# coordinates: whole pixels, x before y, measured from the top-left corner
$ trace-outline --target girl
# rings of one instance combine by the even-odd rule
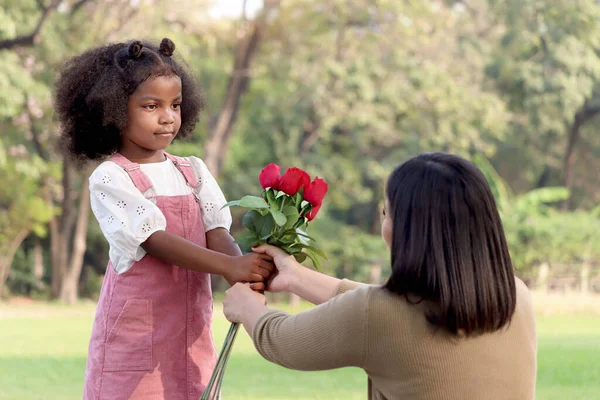
[[[226,201],[219,187],[202,161],[195,157],[180,158],[164,152],[173,139],[190,135],[197,121],[203,102],[190,74],[172,56],[175,46],[169,39],[163,39],[158,47],[138,41],[114,44],[92,49],[68,61],[62,69],[57,85],[56,104],[63,136],[72,155],[87,160],[109,159],[99,165],[90,177],[91,202],[93,211],[110,246],[110,260],[104,280],[90,340],[83,399],[199,399],[217,360],[211,334],[212,300],[209,273],[222,275],[230,282],[262,282],[274,268],[268,256],[250,254],[243,256],[228,231],[232,220],[229,211],[220,209]],[[265,285],[257,283],[253,288],[259,290]]]
[[[273,256],[279,273],[268,286],[271,291],[290,291],[320,306],[293,316],[266,308],[263,296],[238,283],[228,291],[223,311],[229,320],[244,323],[262,357],[288,368],[302,370],[321,370],[351,366],[363,368],[369,377],[369,399],[455,400],[476,399],[496,400],[505,399],[534,400],[536,372],[536,329],[530,293],[525,285],[515,277],[502,226],[492,193],[482,173],[471,163],[453,155],[435,153],[420,155],[399,166],[389,178],[381,234],[391,251],[392,274],[383,286],[368,286],[327,276],[303,267],[283,251],[271,246],[262,246],[254,250]]]

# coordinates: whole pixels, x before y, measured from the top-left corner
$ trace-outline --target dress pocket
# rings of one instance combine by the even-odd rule
[[[152,371],[152,300],[131,299],[126,302],[108,336],[105,345],[104,372],[132,371]]]

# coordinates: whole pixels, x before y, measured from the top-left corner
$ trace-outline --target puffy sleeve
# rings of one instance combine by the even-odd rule
[[[100,165],[89,178],[91,208],[110,247],[109,258],[115,270],[118,274],[125,272],[137,261],[141,260],[146,253],[140,245],[147,240],[150,235],[157,231],[166,229],[166,219],[158,207],[144,196],[135,186],[127,174],[115,163],[108,161]]]
[[[189,157],[188,159],[196,175],[199,185],[198,194],[202,210],[202,216],[205,229],[206,232],[221,227],[228,230],[231,228],[232,218],[229,208],[221,209],[223,205],[227,202],[225,197],[221,189],[203,161],[196,157]]]

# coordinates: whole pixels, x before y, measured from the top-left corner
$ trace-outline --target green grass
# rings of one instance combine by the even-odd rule
[[[35,304],[16,306],[0,305],[0,400],[18,400],[49,399],[56,400],[81,398],[87,345],[91,328],[94,304],[82,304],[72,307],[58,305]],[[539,353],[538,358],[537,399],[544,400],[595,400],[600,399],[600,317],[593,315],[573,315],[538,316]],[[227,399],[366,399],[366,375],[356,368],[314,373],[291,371],[268,363],[257,355],[245,331],[240,331],[224,382],[223,397]],[[214,338],[219,350],[229,325],[215,308]]]

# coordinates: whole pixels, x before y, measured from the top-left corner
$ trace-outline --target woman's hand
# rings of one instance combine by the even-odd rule
[[[225,292],[225,298],[223,304],[223,311],[227,319],[231,322],[243,323],[246,326],[249,322],[253,326],[257,316],[265,310],[266,299],[265,296],[252,290],[248,284],[237,283]]]
[[[271,257],[277,269],[271,276],[271,279],[267,283],[267,290],[273,292],[290,291],[292,285],[298,278],[299,269],[304,268],[301,264],[297,262],[295,258],[279,248],[271,245],[262,245],[252,249],[256,253],[267,255]]]

